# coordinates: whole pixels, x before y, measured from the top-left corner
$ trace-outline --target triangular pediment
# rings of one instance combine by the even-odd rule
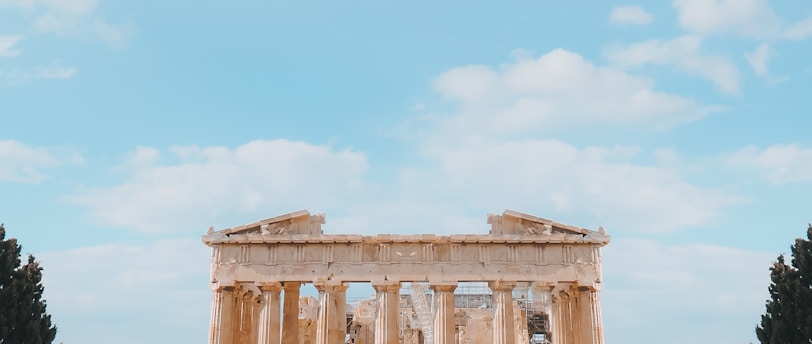
[[[317,234],[318,235],[322,234],[321,225],[325,223],[325,214],[320,214],[312,215],[306,210],[301,210],[266,219],[252,223],[212,232],[208,234],[219,235],[248,234],[253,233],[267,235]]]
[[[488,222],[492,226],[489,234],[481,234],[438,236],[433,234],[419,235],[381,234],[374,236],[367,236],[343,234],[325,236],[321,228],[325,221],[324,213],[312,215],[306,210],[301,210],[255,222],[217,231],[210,228],[203,240],[208,243],[220,242],[303,242],[302,240],[309,242],[360,242],[366,240],[378,242],[391,240],[420,242],[449,240],[453,242],[497,242],[515,240],[522,242],[570,242],[607,244],[610,238],[601,227],[596,231],[561,223],[512,210],[506,210],[500,215],[488,214]]]
[[[597,231],[587,229],[562,223],[512,210],[505,210],[502,215],[488,214],[488,223],[491,224],[491,235],[510,234],[533,235],[554,235],[556,234],[575,235],[579,234],[584,236],[591,235],[605,235],[601,228]]]

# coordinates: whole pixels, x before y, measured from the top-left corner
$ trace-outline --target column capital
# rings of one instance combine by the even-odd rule
[[[458,285],[455,283],[443,283],[431,284],[430,282],[429,288],[435,292],[449,292],[453,293]]]
[[[534,289],[543,290],[547,290],[551,291],[555,288],[556,284],[556,283],[552,282],[538,281],[534,282],[532,282],[530,287]]]
[[[380,293],[391,292],[398,292],[402,284],[398,281],[377,281],[371,283],[376,292]]]
[[[319,291],[336,292],[346,291],[348,289],[348,285],[340,281],[324,280],[314,281],[313,284],[315,288]]]
[[[264,282],[258,284],[258,289],[259,287],[260,291],[265,291],[278,292],[282,290],[282,284],[279,282]]]
[[[300,282],[295,282],[287,281],[281,283],[282,289],[286,291],[291,290],[299,290],[301,286],[302,283]]]
[[[574,291],[572,290],[577,290],[578,286],[576,282],[559,282],[557,283],[556,283],[552,292],[554,296],[555,295],[561,294],[562,292],[567,293]]]
[[[493,291],[511,291],[516,287],[517,283],[512,281],[506,281],[498,280],[496,281],[489,281],[488,286],[489,284],[489,288]]]
[[[399,302],[398,291],[400,287],[400,282],[384,281],[373,281],[372,285],[376,292],[377,305],[375,321],[374,344],[390,344],[398,342],[399,334]]]
[[[578,291],[599,291],[602,289],[598,286],[578,286]]]
[[[213,288],[213,291],[218,292],[232,292],[236,289],[235,288],[234,286],[221,286],[223,285]]]

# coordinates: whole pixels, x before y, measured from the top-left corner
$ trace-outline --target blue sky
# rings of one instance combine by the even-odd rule
[[[225,228],[301,209],[327,213],[326,233],[486,233],[486,214],[512,209],[587,228],[605,227],[614,240],[603,252],[605,285],[602,297],[606,341],[610,343],[742,343],[755,341],[753,328],[763,310],[770,264],[812,221],[807,195],[812,191],[812,143],[808,110],[812,104],[812,3],[807,1],[721,0],[676,0],[672,2],[415,2],[391,4],[376,2],[171,2],[80,0],[0,0],[0,221],[45,267],[46,297],[64,343],[165,343],[206,341],[209,312],[208,250],[199,240],[207,227]]]

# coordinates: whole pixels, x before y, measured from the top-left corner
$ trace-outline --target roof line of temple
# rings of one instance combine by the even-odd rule
[[[490,234],[456,234],[444,236],[431,234],[383,234],[366,236],[354,234],[324,234],[320,226],[326,222],[324,213],[312,215],[306,210],[300,210],[286,214],[243,225],[216,231],[211,227],[202,240],[207,243],[250,242],[293,242],[310,243],[379,241],[384,242],[429,242],[437,240],[472,243],[477,242],[514,242],[519,243],[542,242],[564,242],[608,243],[610,238],[601,227],[596,231],[561,223],[511,210],[505,210],[502,215],[488,214],[487,221],[491,226]]]

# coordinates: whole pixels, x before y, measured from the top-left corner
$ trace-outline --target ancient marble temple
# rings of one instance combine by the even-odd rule
[[[209,344],[291,344],[308,343],[323,344],[356,343],[384,344],[417,343],[431,344],[472,343],[512,344],[546,342],[558,344],[603,344],[602,322],[599,297],[602,284],[600,248],[609,243],[610,238],[603,230],[593,231],[509,210],[500,215],[489,214],[490,234],[440,235],[431,234],[413,235],[383,234],[370,236],[346,234],[324,234],[321,228],[326,216],[302,210],[250,224],[217,231],[210,229],[202,241],[212,248],[211,270],[212,305]],[[462,283],[487,282],[487,303],[462,312],[455,291]],[[368,312],[358,312],[348,320],[347,288],[356,282],[371,283],[376,295],[366,303]],[[542,315],[547,325],[542,336],[522,321]],[[401,288],[406,284],[427,289],[405,304]],[[319,299],[300,296],[300,286],[310,282],[319,292]],[[351,336],[355,317],[369,329],[365,338]],[[519,287],[527,291],[530,303],[515,294]],[[414,307],[414,311],[404,313],[403,308]],[[431,302],[421,300],[428,294]]]

